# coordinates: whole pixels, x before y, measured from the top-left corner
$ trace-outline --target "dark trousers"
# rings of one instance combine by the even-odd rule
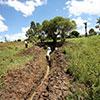
[[[25,44],[25,48],[28,48],[28,44]]]

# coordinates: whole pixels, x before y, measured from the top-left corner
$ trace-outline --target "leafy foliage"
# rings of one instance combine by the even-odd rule
[[[97,19],[97,25],[95,27],[98,28],[99,30],[100,31],[100,17]],[[100,33],[100,32],[99,32]]]
[[[100,18],[98,18],[97,21],[98,24],[100,24]]]
[[[89,35],[92,36],[93,35],[97,35],[97,34],[93,28],[92,27],[89,31]]]
[[[58,41],[57,40],[57,35],[61,35],[61,38],[64,39],[65,38],[65,34],[72,30],[76,28],[76,23],[73,21],[69,19],[61,17],[57,16],[59,17],[56,17],[52,19],[49,21],[45,20],[47,21],[44,21],[42,25],[43,25],[43,28],[48,35],[48,37],[53,39],[54,42]]]
[[[76,31],[72,31],[70,34],[70,37],[78,37],[80,33]]]
[[[61,39],[64,40],[66,34],[70,31],[76,28],[76,24],[75,21],[71,20],[72,19],[65,18],[58,16],[56,17],[52,18],[54,19],[49,20],[45,20],[41,23],[43,24],[35,23],[33,20],[31,23],[30,28],[26,33],[26,35],[30,41],[34,40],[34,36],[36,40],[37,36],[39,40],[39,37],[42,37],[39,35],[43,35],[42,33],[44,30],[45,34],[43,34],[47,36],[46,38],[53,39],[53,42],[56,42],[57,40],[57,36],[60,35]]]

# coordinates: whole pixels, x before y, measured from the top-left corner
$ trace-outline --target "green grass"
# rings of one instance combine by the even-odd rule
[[[27,55],[23,56],[25,55],[21,56],[23,55],[18,55],[18,53],[24,50],[25,50],[24,43],[22,42],[10,42],[6,43],[0,43],[0,77],[5,74],[8,70],[19,68],[20,68],[27,62],[31,59],[32,59],[33,56]]]
[[[100,100],[100,36],[93,36],[89,37],[85,38],[86,37],[80,38],[68,39],[66,44],[63,48],[63,52],[65,53],[66,58],[69,63],[69,67],[68,68],[72,74],[78,82],[83,83],[87,86],[89,87],[89,89],[88,93],[91,99],[96,100]]]

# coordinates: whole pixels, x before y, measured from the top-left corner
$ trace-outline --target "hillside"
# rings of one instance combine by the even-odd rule
[[[2,56],[0,58],[1,62],[5,57],[5,62],[2,62],[2,66],[0,66],[2,69],[0,75],[1,75],[0,82],[1,86],[0,91],[0,100],[99,100],[100,96],[99,94],[100,90],[100,56],[99,58],[100,52],[100,36],[91,36],[91,37],[84,38],[86,37],[79,38],[67,39],[65,44],[61,47],[60,47],[51,54],[51,66],[49,66],[46,60],[46,50],[41,47],[37,46],[31,46],[27,49],[25,49],[23,43],[16,43],[0,44],[0,48]],[[3,54],[4,50],[8,55]],[[6,59],[9,63],[5,66],[6,63]],[[20,59],[20,63],[19,61],[18,59]]]
[[[11,69],[15,69],[21,67],[22,67],[23,64],[27,62],[31,59],[32,59],[33,56],[30,55],[30,51],[29,53],[26,54],[28,55],[20,54],[18,53],[23,53],[26,49],[25,50],[24,43],[22,42],[8,42],[6,43],[0,43],[0,77],[9,70]]]
[[[68,62],[69,67],[67,67],[67,73],[70,73],[74,78],[74,80],[79,82],[80,83],[84,83],[87,88],[88,86],[88,92],[87,92],[90,98],[94,100],[99,100],[100,98],[100,36],[93,36],[89,37],[85,38],[86,37],[80,38],[71,39],[67,40],[67,41],[65,45],[62,49]]]

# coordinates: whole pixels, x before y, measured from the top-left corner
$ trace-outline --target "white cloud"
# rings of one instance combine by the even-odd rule
[[[88,32],[90,28],[93,27],[94,27],[94,21],[91,16],[93,15],[98,16],[100,16],[100,0],[69,0],[65,3],[65,7],[69,12],[69,17],[76,21],[77,26],[77,30],[82,34],[86,33],[85,32],[84,24],[82,23],[87,22],[88,28],[87,26],[87,30]],[[83,20],[81,17],[82,15],[84,18]],[[86,17],[89,16],[91,17]],[[84,16],[85,14],[85,18]]]
[[[67,1],[66,4],[65,4],[69,11],[71,15],[79,16],[80,15],[84,13],[85,14],[95,15],[99,16],[100,14],[100,0],[79,0],[81,1],[77,0],[69,0],[71,1]]]
[[[1,15],[0,16],[0,20],[5,20]]]
[[[73,18],[73,21],[74,19],[77,25],[77,31],[81,34],[85,34],[85,27],[84,29],[85,25],[84,27],[84,22],[87,22],[87,27],[88,25],[87,30],[88,32],[90,28],[91,23],[90,25],[90,22],[85,20],[80,17],[76,17],[78,18]]]
[[[28,27],[23,27],[21,30],[21,32],[13,34],[10,34],[0,35],[0,41],[4,41],[5,36],[6,37],[8,41],[12,41],[20,39],[23,40],[27,38],[25,35],[27,30],[30,28]]]
[[[85,22],[87,21],[83,19],[80,17],[76,17],[78,18],[73,18],[73,21],[74,19],[76,23],[78,28],[82,27],[83,25],[84,27],[84,22]]]
[[[6,2],[1,2],[1,4],[5,4],[13,8],[17,11],[21,12],[25,18],[26,17],[32,15],[32,14],[35,10],[35,8],[44,4],[46,4],[47,0],[31,0],[24,2],[22,2],[18,0],[9,0]]]
[[[3,38],[4,37],[0,36],[0,42],[3,41]]]
[[[6,24],[5,26],[4,20],[5,20],[0,14],[0,32],[4,32],[8,30],[8,26]]]
[[[25,37],[26,31],[30,28],[28,27],[23,27],[21,31],[21,32],[11,35],[9,39],[11,41],[19,39],[23,39],[22,40],[26,39],[26,35]]]

